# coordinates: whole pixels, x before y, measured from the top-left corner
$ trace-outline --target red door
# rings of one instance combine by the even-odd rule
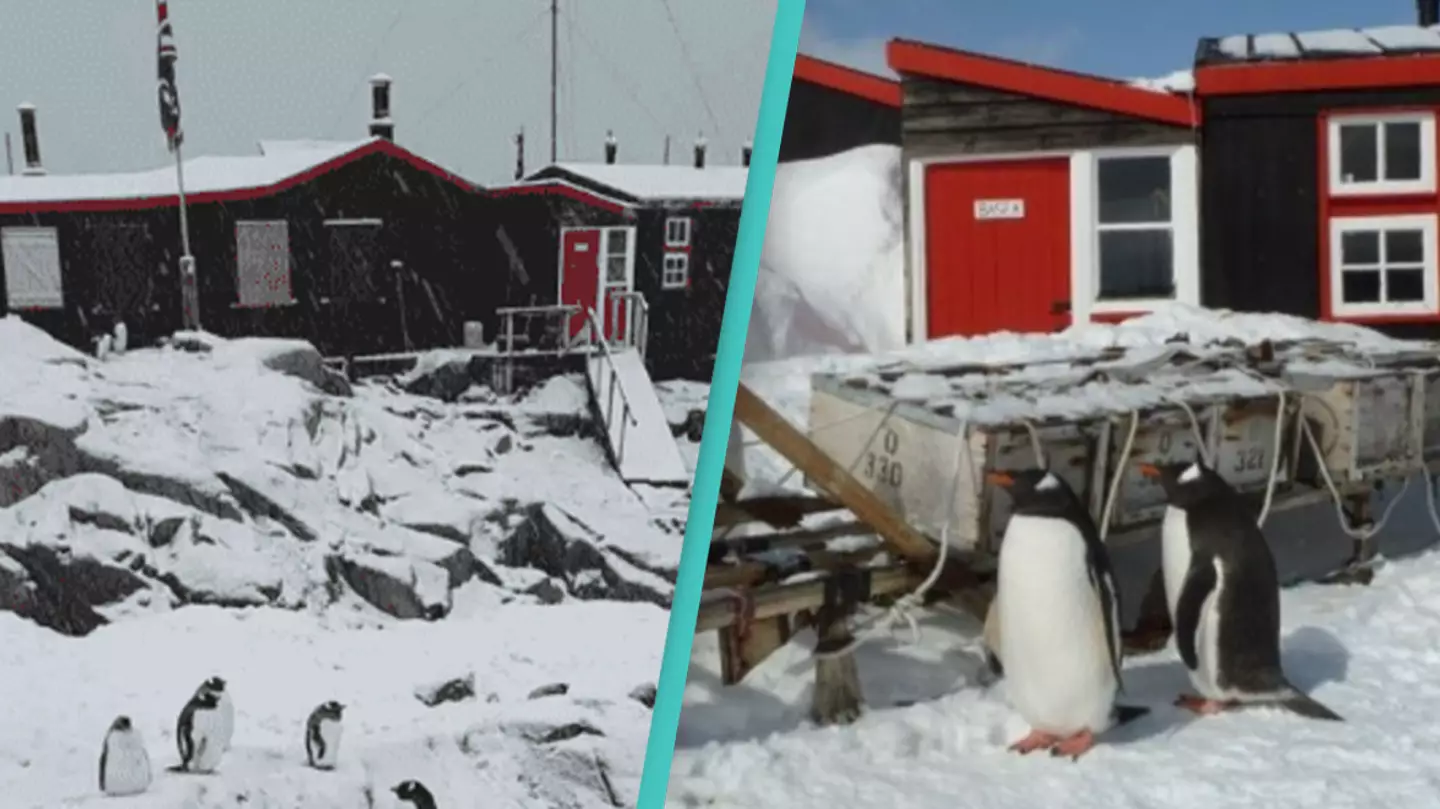
[[[926,169],[925,206],[928,334],[932,338],[956,335],[969,336],[999,331],[1050,332],[1070,325],[1070,245],[1069,162],[1067,158],[937,165]]]
[[[588,324],[583,311],[594,310],[597,304],[600,286],[600,271],[599,258],[601,242],[601,232],[596,229],[562,231],[562,260],[560,290],[560,302],[564,305],[575,305],[581,307],[583,313],[570,319],[570,334],[573,338]]]

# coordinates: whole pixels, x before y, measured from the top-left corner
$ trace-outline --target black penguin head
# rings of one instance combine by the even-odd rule
[[[1160,483],[1170,504],[1180,508],[1199,502],[1224,488],[1225,484],[1215,471],[1207,466],[1203,461],[1197,459],[1192,461],[1169,462],[1164,464],[1142,463],[1138,467],[1144,476]]]
[[[1072,488],[1059,476],[1045,468],[1036,467],[1016,470],[994,470],[987,475],[987,480],[1007,492],[1012,502],[1012,513],[1018,514],[1059,516],[1069,510],[1076,501],[1076,496]]]
[[[434,807],[433,797],[423,784],[414,780],[406,780],[392,788],[392,792],[400,799],[409,801],[418,807]]]
[[[128,716],[120,715],[112,722],[111,731],[124,732],[132,730],[132,721]]]
[[[208,709],[212,709],[218,707],[220,698],[219,693],[205,688],[202,688],[193,698],[194,704],[198,707]]]
[[[226,687],[226,681],[220,677],[216,676],[208,679],[204,682],[202,688],[219,693],[224,691]]]
[[[322,704],[319,708],[318,712],[322,715],[338,719],[342,716],[345,706],[337,701],[332,700]]]

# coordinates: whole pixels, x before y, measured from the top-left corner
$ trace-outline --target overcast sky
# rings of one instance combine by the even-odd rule
[[[395,78],[392,105],[398,143],[479,183],[509,182],[514,167],[513,133],[525,128],[527,172],[542,167],[549,154],[549,0],[170,0],[179,59],[176,67],[188,156],[254,153],[258,139],[366,138],[369,115],[368,76],[381,71]],[[616,131],[622,162],[660,162],[666,133],[672,136],[672,162],[687,161],[697,132],[706,132],[711,163],[738,164],[740,146],[753,135],[777,0],[560,0],[560,159],[600,160],[607,128]],[[157,112],[155,0],[0,0],[0,130],[11,133],[15,162],[22,163],[16,104],[36,103],[43,163],[51,173],[140,170],[165,165],[168,158]]]

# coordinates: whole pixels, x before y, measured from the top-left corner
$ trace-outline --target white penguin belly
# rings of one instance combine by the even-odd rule
[[[219,710],[200,710],[195,713],[192,726],[191,737],[194,743],[194,751],[192,755],[192,770],[202,772],[211,772],[217,767],[225,750],[223,735],[224,719]]]
[[[217,708],[218,718],[217,717],[216,733],[222,748],[228,750],[232,742],[234,726],[234,706],[228,690],[221,692]]]
[[[1037,731],[1067,736],[1086,730],[1099,734],[1110,726],[1117,684],[1111,664],[1101,603],[1088,579],[1085,542],[1077,529],[1064,521],[1012,516],[1001,547],[998,582],[1001,658],[1005,667],[1005,686],[1014,709]]]
[[[132,732],[112,733],[107,741],[105,754],[104,793],[110,796],[124,796],[140,794],[146,791],[151,784],[152,776],[148,754],[141,739]]]
[[[323,750],[316,746],[314,756],[315,766],[323,768],[333,768],[337,761],[341,735],[341,724],[337,721],[326,719],[318,722],[318,731],[323,744]]]
[[[1179,596],[1191,559],[1191,550],[1186,511],[1169,505],[1165,511],[1162,526],[1162,572],[1168,611],[1173,625],[1175,617]]]
[[[1197,661],[1196,670],[1189,672],[1191,683],[1201,697],[1213,700],[1229,700],[1236,696],[1219,684],[1220,658],[1220,614],[1219,609],[1220,595],[1225,579],[1223,568],[1217,559],[1215,563],[1216,583],[1214,588],[1204,601],[1196,629],[1195,646]]]

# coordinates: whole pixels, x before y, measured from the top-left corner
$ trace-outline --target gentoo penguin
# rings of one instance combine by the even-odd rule
[[[335,701],[329,701],[316,707],[307,719],[305,742],[308,760],[311,767],[327,770],[334,769],[337,760],[342,728],[341,723],[344,706]]]
[[[222,739],[223,719],[220,709],[220,693],[202,685],[182,709],[177,724],[176,739],[181,761],[180,769],[184,771],[208,773],[214,771],[226,749]]]
[[[392,792],[402,801],[407,802],[417,809],[438,809],[434,798],[427,788],[419,782],[414,780],[406,780],[392,788]]]
[[[1068,484],[1044,468],[990,473],[988,480],[1009,492],[1013,507],[1000,548],[996,598],[993,607],[1007,691],[1012,705],[1031,727],[1031,732],[1009,749],[1023,754],[1049,748],[1053,754],[1078,758],[1093,746],[1096,736],[1114,726],[1144,715],[1149,709],[1115,705],[1121,686],[1121,651],[1118,594],[1114,586],[1109,557],[1091,515]]]
[[[201,690],[208,690],[217,694],[218,704],[218,723],[216,729],[217,736],[224,750],[229,750],[232,742],[234,726],[234,707],[225,680],[217,675],[207,679],[197,690],[197,694]]]
[[[143,793],[149,788],[152,778],[150,761],[143,740],[129,718],[122,715],[113,721],[105,737],[99,764],[99,786],[102,793],[108,796],[129,796]]]
[[[1250,508],[1220,475],[1200,461],[1159,465],[1140,463],[1141,474],[1158,481],[1165,491],[1167,507],[1162,526],[1162,569],[1167,601],[1179,652],[1198,695],[1180,695],[1175,704],[1199,714],[1211,714],[1248,704],[1272,704],[1314,719],[1341,720],[1340,716],[1290,685],[1281,666],[1279,581],[1274,558]]]
[[[124,354],[128,346],[128,329],[126,325],[123,321],[116,319],[112,334],[112,348],[114,353],[119,354]]]

